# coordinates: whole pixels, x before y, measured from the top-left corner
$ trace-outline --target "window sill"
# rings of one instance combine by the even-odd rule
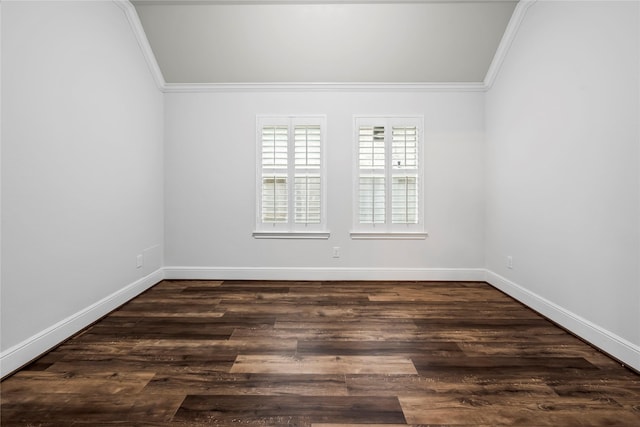
[[[257,239],[323,239],[325,240],[330,238],[330,232],[285,232],[263,231],[253,231],[253,237]]]
[[[352,240],[424,240],[428,237],[428,233],[424,232],[351,232],[350,236]]]

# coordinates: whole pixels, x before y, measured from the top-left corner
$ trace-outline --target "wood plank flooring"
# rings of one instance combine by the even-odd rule
[[[640,426],[640,377],[485,283],[423,282],[279,282],[245,281],[164,281],[1,383],[1,426],[142,425],[180,425],[307,426],[311,427],[435,425],[476,426],[516,425],[521,426]]]

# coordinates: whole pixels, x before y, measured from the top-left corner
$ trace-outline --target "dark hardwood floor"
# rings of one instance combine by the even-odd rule
[[[1,425],[193,425],[328,426],[398,425],[640,426],[640,377],[485,283],[419,282],[338,282],[164,281],[1,383]]]

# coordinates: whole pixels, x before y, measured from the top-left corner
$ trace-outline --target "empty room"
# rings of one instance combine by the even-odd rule
[[[0,424],[8,426],[130,425],[391,426],[565,426],[640,425],[640,1],[636,0],[368,0],[1,0],[0,5],[1,80]]]

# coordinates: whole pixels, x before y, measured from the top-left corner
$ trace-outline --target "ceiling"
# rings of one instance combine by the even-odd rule
[[[517,2],[509,0],[342,1],[268,0],[203,1],[185,0],[133,0],[134,5],[166,82],[178,84],[237,83],[458,83],[483,81]]]

